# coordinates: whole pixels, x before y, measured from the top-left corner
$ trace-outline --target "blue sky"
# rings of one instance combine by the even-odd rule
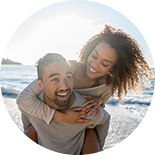
[[[94,2],[83,1],[67,1],[51,5],[42,9],[31,16],[21,24],[12,37],[9,42],[4,53],[3,57],[8,58],[26,65],[34,65],[37,60],[44,55],[49,52],[57,52],[62,54],[68,59],[78,59],[78,53],[86,41],[91,37],[102,30],[104,23],[110,24],[116,28],[120,28],[135,38],[140,45],[144,55],[146,59],[150,66],[153,66],[153,62],[150,50],[144,38],[137,28],[124,16],[110,7]]]

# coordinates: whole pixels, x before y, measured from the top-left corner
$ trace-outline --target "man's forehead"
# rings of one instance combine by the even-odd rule
[[[71,72],[71,67],[69,63],[65,62],[53,62],[55,63],[50,63],[52,64],[46,65],[45,68],[44,66],[45,72],[49,72],[50,70],[50,73],[65,73],[66,75],[67,72]]]

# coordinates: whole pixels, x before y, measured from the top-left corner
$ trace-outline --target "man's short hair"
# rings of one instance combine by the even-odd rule
[[[38,79],[42,80],[43,82],[43,75],[45,71],[44,68],[44,66],[48,65],[55,62],[67,62],[68,64],[68,62],[62,55],[55,53],[50,53],[46,54],[43,58],[41,58],[36,62],[35,66],[37,67],[37,71]]]

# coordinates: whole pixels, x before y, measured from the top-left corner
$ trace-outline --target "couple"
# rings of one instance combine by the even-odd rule
[[[43,102],[36,97],[42,92],[38,86],[36,80],[34,81],[20,93],[17,99],[17,103],[22,110],[31,115],[42,120],[47,124],[51,125],[55,120],[59,122],[66,123],[76,123],[73,125],[84,125],[80,123],[90,123],[90,120],[83,119],[85,116],[90,115],[94,112],[96,117],[102,114],[103,108],[108,99],[113,95],[116,90],[118,90],[116,94],[121,102],[121,96],[124,92],[126,94],[128,89],[136,89],[140,90],[139,75],[142,79],[146,79],[149,83],[148,76],[152,74],[148,65],[143,56],[138,44],[132,37],[125,33],[121,30],[117,30],[112,27],[108,25],[105,25],[104,29],[98,34],[89,39],[85,46],[82,49],[79,58],[80,58],[78,62],[74,61],[70,62],[73,75],[74,86],[73,87],[74,91],[82,95],[87,95],[83,97],[90,99],[81,106],[84,107],[82,112],[72,108],[63,112],[53,108]],[[86,129],[82,153],[87,154],[91,153],[91,149],[96,147],[90,147],[93,143],[99,146],[100,138],[95,128],[93,129]],[[33,130],[30,132],[33,133]],[[95,148],[98,150],[98,147]],[[65,92],[64,95],[65,98]]]

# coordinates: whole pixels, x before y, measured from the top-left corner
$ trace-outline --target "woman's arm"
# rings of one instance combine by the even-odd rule
[[[88,112],[91,110],[89,108],[87,111],[83,111],[82,108],[73,108],[68,110],[63,113],[54,109],[53,109],[36,97],[43,91],[40,90],[38,85],[37,80],[35,80],[29,84],[18,96],[17,99],[17,103],[21,109],[27,113],[40,119],[45,121],[49,125],[52,119],[62,122],[71,123],[88,123],[92,121],[90,120],[81,119],[83,118],[92,114]]]
[[[22,110],[31,115],[43,120],[48,124],[50,124],[51,121],[56,110],[51,108],[39,99],[37,97],[42,91],[40,90],[38,85],[37,80],[33,80],[23,91],[21,91],[17,98],[17,103]]]
[[[98,96],[87,96],[83,95],[84,99],[85,98],[89,100],[85,102],[82,106],[84,109],[84,110],[91,109],[89,108],[93,109],[89,112],[91,113],[95,111],[96,109],[97,111],[97,112],[95,116],[96,117],[98,116],[100,112],[100,108],[102,107],[105,108],[105,105],[111,96],[111,89],[110,89],[106,91],[107,92],[102,95],[100,96],[102,97]]]

